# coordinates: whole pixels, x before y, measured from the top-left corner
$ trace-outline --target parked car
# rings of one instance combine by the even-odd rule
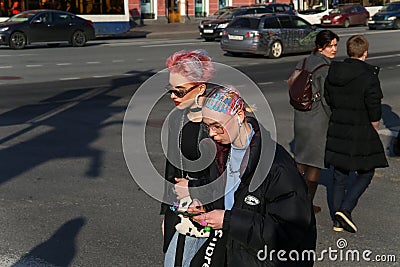
[[[207,16],[207,20],[213,20],[220,16],[227,11],[230,10],[237,8],[238,7],[229,6],[225,6],[227,7],[223,7],[216,11],[214,14]]]
[[[74,14],[62,11],[44,9],[46,10],[31,10],[22,12],[12,17],[4,22],[0,23],[0,45],[7,45],[14,49],[22,49],[27,45],[38,42],[44,42],[50,44],[57,44],[61,42],[69,42],[72,46],[81,47],[85,45],[88,40],[95,39],[95,32],[92,21],[81,18]]]
[[[265,14],[257,16],[242,16],[234,19],[223,32],[223,36],[220,43],[221,49],[234,55],[239,55],[242,53],[247,53],[265,55],[271,58],[279,58],[282,54],[291,53],[307,52],[312,50],[314,46],[315,38],[320,29],[310,24],[306,21],[298,16],[285,14]]]
[[[299,11],[298,14],[298,16],[304,19],[310,23],[310,24],[317,25],[321,24],[321,20],[323,16],[328,15],[332,10],[332,8],[330,8],[326,9],[326,8],[321,6],[314,9],[308,9],[303,11]]]
[[[287,4],[275,3],[266,3],[262,4],[255,4],[254,6],[267,8],[271,10],[273,14],[274,13],[284,13],[294,15],[298,14],[297,13],[291,6]]]
[[[374,29],[400,29],[400,2],[393,2],[385,6],[378,12],[373,15],[368,22],[369,29],[373,30]]]
[[[272,10],[261,7],[256,8],[240,8],[229,10],[221,15],[215,20],[205,20],[200,23],[199,28],[200,36],[207,41],[213,41],[217,39],[221,38],[223,30],[224,30],[231,20],[238,16],[245,15],[253,15],[266,13],[270,13]]]
[[[352,25],[363,25],[368,26],[368,21],[370,16],[368,11],[364,7],[360,5],[339,5],[332,10],[329,14],[322,17],[321,22],[321,26],[341,26],[346,28]]]

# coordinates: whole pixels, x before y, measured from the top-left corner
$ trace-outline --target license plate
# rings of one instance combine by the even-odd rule
[[[231,40],[243,40],[243,36],[237,35],[228,35],[228,38]]]
[[[375,24],[375,21],[368,21],[368,24]]]
[[[211,29],[204,29],[203,32],[206,33],[212,33],[215,32]]]
[[[323,23],[331,23],[331,20],[323,20]]]

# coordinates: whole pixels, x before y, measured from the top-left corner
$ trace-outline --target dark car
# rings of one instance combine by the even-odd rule
[[[6,21],[0,24],[0,45],[8,45],[14,49],[23,49],[26,45],[37,42],[43,42],[51,44],[63,42],[65,41],[76,47],[81,47],[85,45],[88,40],[95,39],[95,32],[92,21],[81,18],[71,13],[55,10],[30,10],[17,14]]]
[[[200,36],[207,41],[212,41],[221,38],[223,30],[224,30],[231,20],[238,16],[245,15],[254,15],[258,14],[271,13],[271,10],[267,9],[263,7],[256,8],[240,8],[229,10],[224,13],[215,19],[213,20],[205,20],[200,22],[199,28]]]
[[[282,54],[289,53],[294,53],[307,52],[312,50],[314,46],[315,37],[320,30],[303,19],[295,15],[281,14],[266,14],[259,16],[244,16],[235,18],[224,31],[223,36],[220,43],[221,49],[234,55],[238,55],[244,53],[259,54],[268,56],[271,58],[279,58]]]
[[[296,11],[289,5],[288,4],[274,3],[266,3],[264,4],[255,4],[254,6],[262,7],[270,9],[272,13],[284,13],[292,15],[296,15]]]
[[[393,2],[385,6],[378,12],[374,14],[371,18],[368,23],[369,29],[373,30],[374,29],[400,29],[400,2]]]
[[[333,9],[329,14],[322,17],[321,20],[321,26],[341,26],[346,28],[352,25],[363,25],[367,26],[370,15],[368,11],[364,7],[360,5],[339,5]]]

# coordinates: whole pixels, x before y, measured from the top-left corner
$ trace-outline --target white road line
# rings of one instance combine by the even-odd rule
[[[184,43],[168,44],[162,44],[150,45],[146,45],[140,46],[144,48],[159,47],[164,47],[173,46],[188,45],[194,45],[199,43],[195,43],[191,42],[189,43]]]
[[[96,75],[91,77],[95,78],[102,78],[109,77],[112,75]]]
[[[260,85],[270,85],[275,83],[273,82],[263,82],[259,83],[256,84]]]
[[[0,66],[0,69],[6,69],[13,68],[13,66]]]
[[[65,66],[73,64],[71,63],[58,63],[55,65],[60,66]]]
[[[135,74],[130,73],[126,73],[122,75],[129,76],[133,76]]]
[[[257,62],[252,62],[248,63],[248,65],[258,65],[261,63]]]
[[[378,31],[374,32],[376,31],[368,32],[370,31],[362,32],[354,32],[342,34],[339,34],[339,37],[346,36],[350,36],[358,34],[365,35],[382,34],[392,34],[400,31],[396,31],[390,30],[392,31]]]
[[[381,59],[385,58],[400,57],[400,54],[394,54],[392,55],[379,56],[371,57],[367,57],[367,60]]]
[[[92,62],[86,62],[86,64],[99,64],[102,62],[94,61]]]
[[[29,67],[27,68],[32,67],[43,67],[43,65],[39,64],[33,64],[31,65],[26,65],[26,67]]]
[[[124,60],[112,60],[113,63],[117,63],[124,62]]]
[[[64,78],[60,78],[59,80],[77,80],[81,78],[78,77],[68,77]]]

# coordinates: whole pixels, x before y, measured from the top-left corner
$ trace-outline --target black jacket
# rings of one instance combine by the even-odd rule
[[[314,250],[316,243],[316,225],[311,203],[304,180],[299,173],[293,159],[283,147],[272,140],[265,130],[261,131],[256,119],[248,118],[248,122],[252,125],[255,132],[241,166],[241,182],[234,196],[235,201],[232,210],[225,212],[223,231],[228,236],[227,247],[227,266],[249,267],[256,266],[312,266],[313,262],[303,263],[297,262],[293,263],[278,261],[275,254],[272,260],[259,260],[257,255],[262,250],[267,246],[267,251],[285,249],[288,253],[292,250],[300,251],[307,250]],[[217,154],[217,164],[210,169],[213,176],[224,172],[229,148],[219,146]],[[264,162],[259,162],[261,151],[273,153],[275,147],[275,153],[266,157],[271,159],[271,166],[268,172],[267,166],[263,166]],[[260,181],[261,185],[253,192],[248,191],[252,181]],[[264,176],[260,177],[256,170],[257,166],[263,168]],[[227,179],[224,174],[221,180]],[[217,203],[223,206],[223,201]]]
[[[368,64],[360,60],[348,58],[341,62],[332,62],[325,84],[325,98],[332,111],[327,134],[327,141],[325,159],[326,166],[332,165],[343,170],[351,171],[362,170],[368,170],[379,167],[384,167],[388,166],[383,147],[378,134],[370,123],[381,120],[381,100],[383,96],[378,78],[379,68]]]
[[[181,119],[183,118],[183,123],[187,123],[187,110],[175,110],[168,119],[168,142],[167,157],[165,171],[165,178],[169,183],[176,184],[175,177],[182,177],[182,171],[179,167],[179,159],[181,156],[179,150],[171,149],[172,147],[179,148],[179,136]],[[173,188],[166,186],[164,190],[164,199],[161,208],[160,214],[165,215],[164,220],[164,233],[163,252],[165,253],[173,236],[176,231],[175,226],[182,220],[175,213],[170,210],[170,203],[176,201],[176,194],[171,189]],[[209,166],[202,170],[194,172],[190,172],[183,170],[183,174],[184,178],[187,175],[198,180],[189,180],[189,192],[193,200],[202,198],[196,194],[196,190],[192,192],[190,188],[197,187],[208,183],[209,179]],[[199,145],[202,139],[208,138],[208,133],[204,127],[200,124],[200,130],[197,137]],[[199,147],[193,149],[195,149],[200,157]],[[177,161],[176,164],[172,164],[169,159]],[[210,152],[208,151],[203,151],[204,155]],[[186,166],[184,165],[184,170]]]

